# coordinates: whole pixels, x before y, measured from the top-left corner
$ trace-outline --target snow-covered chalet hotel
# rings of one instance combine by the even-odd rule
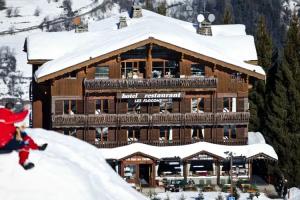
[[[251,163],[256,159],[278,160],[274,149],[266,144],[256,144],[248,145],[248,124],[250,116],[249,111],[248,92],[255,79],[265,79],[265,74],[262,68],[257,65],[257,56],[253,36],[246,34],[244,25],[211,25],[205,21],[205,27],[164,16],[133,6],[132,12],[124,13],[90,24],[87,31],[40,33],[27,37],[25,44],[28,60],[33,68],[32,93],[33,109],[33,127],[50,129],[79,138],[99,147],[110,164],[129,182],[137,184],[141,183],[150,186],[160,185],[162,179],[184,177],[193,179],[198,183],[220,184],[228,181],[229,163],[225,152],[232,152],[239,157],[233,160],[233,168],[236,178],[251,178]]]

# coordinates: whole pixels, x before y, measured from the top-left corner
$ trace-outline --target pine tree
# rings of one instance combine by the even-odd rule
[[[231,10],[227,7],[226,6],[223,18],[223,24],[232,24],[233,23],[232,14]]]
[[[145,9],[152,11],[154,10],[153,4],[153,0],[145,0]]]
[[[4,1],[6,0],[0,0],[0,10],[6,9],[5,8],[6,2]]]
[[[160,2],[157,8],[157,13],[161,14],[162,15],[166,16],[167,8],[167,6],[166,1],[161,1],[163,2]]]
[[[265,113],[265,82],[262,80],[257,80],[254,84],[252,89],[249,94],[249,98],[250,108],[251,117],[249,126],[249,130],[254,131],[258,131],[263,132]],[[264,17],[260,17],[255,37],[255,42],[257,51],[258,59],[258,65],[262,66],[266,73],[271,65],[272,55],[272,41],[270,36],[267,30],[265,21]]]

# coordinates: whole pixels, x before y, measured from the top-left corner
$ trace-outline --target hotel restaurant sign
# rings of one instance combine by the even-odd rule
[[[137,102],[146,102],[144,103],[151,102],[159,102],[163,99],[182,98],[184,97],[184,93],[180,92],[176,93],[118,93],[117,96],[118,99],[134,99],[136,103]]]

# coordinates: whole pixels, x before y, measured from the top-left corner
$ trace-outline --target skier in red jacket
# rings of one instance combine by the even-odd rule
[[[33,139],[26,134],[23,127],[17,128],[13,124],[24,120],[28,113],[28,106],[25,106],[23,111],[19,113],[14,113],[13,110],[14,104],[10,102],[5,105],[5,108],[0,108],[0,151],[6,152],[10,152],[14,150],[19,151],[19,163],[25,170],[30,169],[34,167],[33,163],[27,161],[29,154],[29,149],[38,150],[45,150],[48,144],[44,144],[39,147],[33,140]]]

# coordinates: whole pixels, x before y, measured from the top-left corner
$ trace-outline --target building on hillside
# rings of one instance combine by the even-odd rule
[[[248,90],[255,79],[265,79],[265,74],[262,68],[256,65],[257,56],[253,37],[246,34],[244,25],[219,25],[205,26],[209,31],[198,31],[191,23],[167,17],[135,7],[131,14],[125,13],[102,20],[89,25],[89,32],[77,33],[70,32],[42,33],[29,36],[26,40],[25,47],[28,57],[28,61],[33,67],[32,95],[33,101],[33,127],[52,129],[84,140],[101,148],[110,148],[122,146],[137,142],[156,146],[169,146],[190,144],[202,141],[212,143],[226,145],[246,145],[248,137],[249,108],[248,99]],[[123,177],[126,169],[133,165],[139,167],[139,174],[155,177],[154,169],[147,162],[156,163],[160,158],[140,153],[136,158],[123,158],[131,161],[119,171]],[[141,177],[137,175],[133,181],[137,182]],[[113,162],[122,162],[112,157]],[[209,35],[200,35],[204,32],[209,32]],[[213,163],[207,165],[210,170]],[[148,182],[151,186],[154,182]]]

